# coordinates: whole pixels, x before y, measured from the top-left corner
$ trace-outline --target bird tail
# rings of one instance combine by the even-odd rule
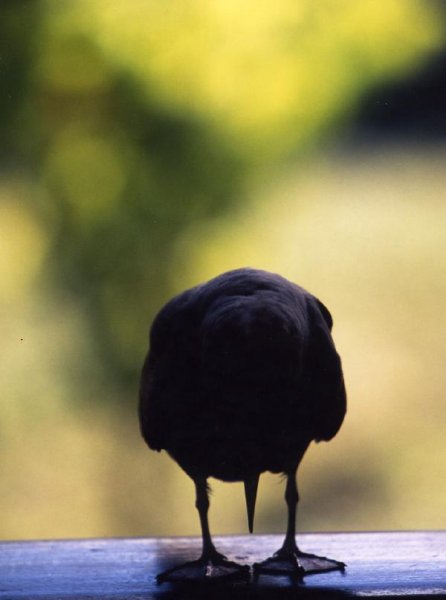
[[[257,494],[258,483],[260,474],[255,474],[255,475],[245,480],[244,481],[245,496],[247,509],[248,522],[249,532],[252,533],[253,531],[254,518],[256,498]]]

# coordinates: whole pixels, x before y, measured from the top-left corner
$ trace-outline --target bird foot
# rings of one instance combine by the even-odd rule
[[[343,572],[347,566],[344,562],[326,557],[304,552],[297,550],[297,555],[300,563],[304,569],[306,574],[314,574],[338,570]]]
[[[337,570],[344,570],[346,566],[345,563],[328,558],[302,552],[297,549],[290,550],[282,548],[273,555],[264,561],[254,564],[254,574],[287,575],[296,578],[302,578],[304,575],[320,573]]]
[[[254,573],[255,575],[263,573],[263,574],[278,575],[287,575],[300,580],[305,574],[305,570],[300,561],[297,552],[284,552],[280,550],[274,554],[274,555],[259,563],[255,563],[253,566]]]
[[[176,583],[197,582],[206,582],[234,580],[248,580],[250,576],[250,569],[248,565],[242,565],[228,560],[222,555],[217,553],[209,557],[201,557],[200,559],[182,564],[157,575],[157,583],[160,584],[166,582]]]

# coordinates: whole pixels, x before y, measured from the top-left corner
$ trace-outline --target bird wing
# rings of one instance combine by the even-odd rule
[[[327,308],[313,296],[308,295],[308,315],[310,331],[305,352],[303,370],[307,401],[311,409],[315,438],[318,441],[322,440],[327,441],[335,436],[342,424],[346,410],[346,394],[342,369],[341,360],[336,350],[331,334],[333,320]]]
[[[158,451],[166,447],[171,433],[172,424],[179,421],[183,399],[189,395],[195,369],[195,345],[196,331],[193,312],[194,303],[191,301],[192,291],[188,290],[169,301],[156,316],[150,331],[150,349],[143,366],[140,383],[139,404],[139,416],[141,432],[149,447]]]

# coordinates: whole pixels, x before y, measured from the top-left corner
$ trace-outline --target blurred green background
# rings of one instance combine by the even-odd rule
[[[0,536],[7,539],[90,536],[198,534],[192,482],[166,455],[148,451],[139,436],[136,413],[139,372],[146,351],[148,327],[155,313],[171,295],[228,269],[247,265],[279,272],[317,294],[333,312],[335,341],[343,358],[349,401],[348,417],[336,440],[310,448],[301,468],[299,528],[303,530],[413,529],[443,527],[446,502],[445,419],[446,177],[445,72],[446,35],[444,3],[427,0],[322,0],[237,1],[233,0],[9,0],[0,5],[0,450]],[[212,483],[211,530],[216,533],[247,531],[242,484]],[[266,474],[260,482],[255,531],[282,531],[285,524],[284,488],[278,477]]]

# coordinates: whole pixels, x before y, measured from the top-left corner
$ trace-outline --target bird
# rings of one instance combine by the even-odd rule
[[[331,440],[341,427],[346,411],[346,395],[342,366],[331,335],[333,321],[329,310],[313,295],[280,275],[253,268],[240,268],[226,272],[181,293],[167,302],[155,317],[150,330],[149,349],[141,373],[139,400],[139,418],[141,434],[151,450],[167,452],[193,481],[202,536],[202,554],[197,560],[178,566],[158,575],[158,582],[198,578],[249,577],[249,566],[230,561],[216,549],[211,536],[208,519],[209,499],[208,478],[244,483],[249,530],[252,534],[259,476],[265,472],[284,475],[286,479],[285,498],[288,514],[286,533],[282,547],[272,556],[253,566],[256,573],[284,573],[298,577],[309,571],[344,569],[343,562],[302,552],[296,544],[296,512],[299,497],[296,480],[297,469],[310,443]]]

